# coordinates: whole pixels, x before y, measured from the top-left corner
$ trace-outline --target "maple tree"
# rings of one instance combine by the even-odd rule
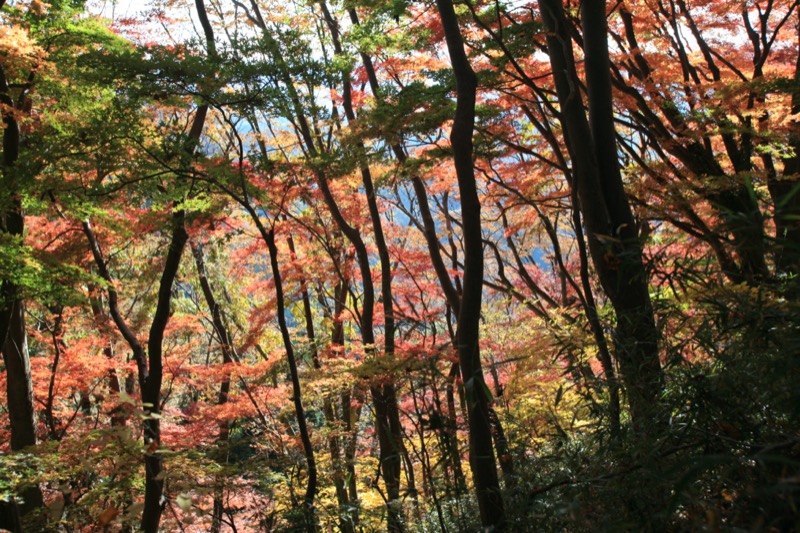
[[[702,0],[479,2],[276,2],[268,0],[161,0],[122,17],[82,1],[0,1],[0,113],[3,119],[2,192],[0,196],[0,352],[0,527],[15,531],[317,531],[628,530],[790,530],[797,527],[798,458],[798,207],[799,5],[791,0],[715,3]]]

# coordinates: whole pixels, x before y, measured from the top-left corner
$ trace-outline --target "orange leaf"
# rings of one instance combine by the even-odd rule
[[[113,505],[102,512],[98,518],[99,525],[103,526],[107,526],[119,515],[121,511],[116,509]]]

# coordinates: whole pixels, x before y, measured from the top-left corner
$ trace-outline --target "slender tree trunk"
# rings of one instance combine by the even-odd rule
[[[391,261],[383,229],[370,167],[361,163],[360,169],[376,246],[378,250],[381,274],[381,299],[384,315],[384,357],[391,368],[395,350],[395,322],[393,305]],[[403,433],[397,401],[396,385],[392,376],[386,376],[382,379],[383,384],[372,388],[376,413],[387,427],[382,431],[386,434],[378,437],[383,439],[381,446],[389,446],[392,455],[386,457],[393,472],[393,477],[385,477],[390,505],[399,506],[401,456],[406,453],[403,441]],[[349,71],[342,73],[343,81],[343,106],[348,122],[353,123],[356,118],[352,103],[352,91]],[[330,14],[324,1],[321,6],[332,36],[335,53],[342,54],[337,23]],[[367,154],[363,143],[359,141],[356,145],[358,158],[362,158]],[[407,468],[409,486],[413,488],[414,468]],[[403,509],[396,509],[394,514],[401,515]],[[393,485],[389,486],[390,479]]]
[[[255,208],[250,204],[248,199],[244,198],[241,203],[251,217],[268,248],[271,270],[276,296],[276,313],[289,368],[293,394],[292,398],[307,466],[308,476],[303,508],[304,526],[309,532],[317,531],[317,524],[314,503],[317,491],[317,472],[315,456],[305,415],[305,411],[302,401],[302,394],[293,343],[286,319],[283,283],[278,261],[278,251],[275,241],[274,229],[266,229]]]
[[[473,139],[477,80],[466,55],[456,15],[451,0],[436,0],[456,81],[457,100],[454,121],[450,137],[461,201],[464,256],[463,290],[456,334],[460,367],[467,395],[470,447],[470,461],[483,527],[499,529],[504,527],[505,513],[502,495],[500,490],[491,432],[489,394],[483,375],[478,344],[483,281],[483,247],[480,214],[481,209],[473,165]]]
[[[12,450],[17,451],[36,444],[36,437],[34,419],[33,393],[31,383],[31,371],[25,323],[25,304],[20,298],[14,298],[7,306],[9,315],[7,333],[2,348],[7,378],[7,391],[8,409],[11,428],[11,434],[10,445]]]
[[[100,275],[107,282],[109,312],[115,324],[130,347],[137,366],[142,401],[146,417],[144,425],[145,457],[145,491],[144,506],[140,527],[146,533],[157,533],[164,506],[163,497],[162,454],[157,452],[160,446],[160,430],[159,415],[161,399],[160,391],[163,374],[162,347],[164,332],[170,317],[172,286],[177,274],[187,237],[184,227],[184,211],[178,210],[173,213],[171,239],[159,286],[156,310],[150,329],[147,352],[119,310],[117,293],[94,230],[88,220],[83,222],[83,228]]]
[[[221,382],[217,403],[221,405],[227,403],[229,395],[231,382],[231,375],[230,366],[235,360],[234,349],[231,337],[223,319],[222,310],[215,297],[206,270],[203,248],[200,244],[190,241],[190,245],[202,291],[211,315],[212,324],[222,353],[222,362],[226,369]],[[220,533],[222,524],[222,518],[225,511],[223,481],[222,476],[218,476],[215,484],[212,514],[212,521],[210,529],[212,533]],[[218,442],[222,444],[224,456],[219,461],[224,464],[228,464],[228,440],[230,429],[230,423],[222,420],[219,424]]]
[[[393,389],[373,384],[370,388],[375,414],[376,430],[378,437],[381,468],[387,493],[388,529],[393,532],[403,532],[404,528],[400,503],[401,446],[393,438],[390,412],[393,404],[396,409],[396,398],[391,393]],[[367,249],[358,231],[347,223],[337,205],[324,176],[319,175],[317,181],[329,210],[341,231],[354,246],[361,276],[364,293],[361,317],[361,331],[362,341],[368,353],[374,353],[375,342],[373,320],[375,298]]]
[[[455,401],[455,395],[456,381],[458,377],[460,369],[457,363],[453,363],[447,377],[445,393],[447,408],[444,418],[443,436],[450,463],[453,470],[453,487],[455,495],[458,496],[466,492],[466,480],[463,469],[461,455],[457,436],[458,424],[458,420]]]
[[[583,299],[585,311],[598,348],[598,357],[601,363],[606,380],[609,393],[609,411],[610,433],[613,440],[618,440],[621,430],[621,416],[620,388],[604,331],[598,314],[589,272],[589,260],[586,248],[586,242],[581,224],[578,195],[573,191],[572,197],[573,205],[573,223],[579,252],[581,285],[583,290]]]
[[[63,340],[63,306],[50,309],[54,316],[53,326],[49,327],[54,351],[53,361],[51,368],[47,397],[45,403],[44,416],[46,425],[48,429],[48,436],[50,440],[59,440],[62,436],[56,426],[56,422],[54,414],[55,388],[58,369],[60,362],[61,356],[65,348]],[[82,394],[82,399],[81,404],[84,404],[83,400],[89,398]]]
[[[420,446],[419,457],[422,469],[423,479],[423,489],[432,499],[436,510],[437,516],[442,533],[447,533],[447,528],[442,507],[438,493],[434,473],[434,469],[431,464],[430,455],[427,449],[425,434],[425,424],[422,423],[424,414],[428,412],[429,416],[428,424],[431,430],[436,434],[441,434],[441,427],[437,427],[434,423],[433,416],[441,414],[439,412],[426,411],[424,400],[424,388],[421,395],[423,403],[423,409],[420,409],[417,399],[417,395],[412,377],[410,375],[409,379],[410,391],[415,411],[416,419],[420,421],[417,425]],[[444,473],[447,474],[447,468]]]
[[[165,504],[163,493],[164,482],[163,469],[163,454],[159,453],[160,435],[161,388],[163,377],[163,339],[165,330],[170,318],[172,289],[188,237],[185,228],[185,211],[175,209],[170,220],[171,228],[170,242],[159,286],[155,313],[149,332],[146,351],[135,333],[126,322],[119,309],[117,292],[94,230],[88,220],[83,222],[83,228],[100,275],[107,282],[109,312],[115,324],[130,347],[137,366],[142,400],[146,417],[144,425],[145,457],[145,496],[140,528],[146,533],[157,533]],[[208,109],[208,105],[200,105],[196,111],[189,134],[189,139],[184,156],[187,164],[202,131]],[[202,6],[202,0],[197,0],[198,6]]]
[[[343,216],[327,183],[328,178],[323,169],[318,167],[315,171],[316,180],[326,205],[339,229],[355,248],[364,291],[362,306],[361,327],[362,342],[369,353],[374,354],[374,324],[373,320],[375,297],[367,249],[358,229],[350,225]],[[376,415],[376,428],[381,448],[381,466],[388,497],[387,510],[389,531],[399,532],[404,530],[402,517],[398,513],[399,490],[401,463],[400,453],[396,450],[391,433],[391,424],[388,417],[388,405],[391,401],[391,396],[377,386],[371,386],[370,390]],[[273,51],[273,56],[292,107],[292,114],[304,149],[311,158],[317,157],[319,152],[301,101],[286,63],[280,54],[278,45],[263,19],[257,2],[251,0],[251,6],[266,43]]]
[[[161,405],[161,387],[163,379],[163,337],[171,312],[171,300],[173,284],[178,272],[181,258],[188,236],[185,229],[185,215],[183,210],[178,210],[173,213],[171,238],[163,272],[159,285],[157,305],[148,338],[147,351],[148,374],[141,386],[141,395],[145,413],[144,432],[145,448],[145,497],[141,525],[141,529],[146,533],[157,533],[161,517],[165,504],[164,498],[163,455],[160,451],[161,439],[160,415]]]
[[[10,446],[12,451],[19,451],[36,444],[30,362],[25,324],[25,306],[21,298],[12,302],[7,336],[2,347],[7,376],[7,391],[8,411],[11,424],[11,437]],[[19,504],[17,513],[22,517],[43,506],[42,493],[38,486],[34,485],[25,488],[22,493],[23,503]],[[12,502],[10,507],[17,507]]]
[[[172,286],[177,275],[181,259],[188,237],[185,227],[185,212],[181,209],[173,212],[171,239],[159,287],[156,311],[149,331],[147,350],[147,373],[141,385],[141,394],[146,416],[144,427],[146,452],[145,457],[145,499],[140,528],[146,533],[157,533],[165,503],[163,494],[164,478],[162,474],[163,466],[163,454],[159,453],[161,430],[160,426],[161,388],[163,377],[163,336],[170,317]],[[201,136],[209,106],[205,104],[198,106],[189,131],[181,165],[187,170]],[[195,6],[205,35],[208,56],[215,59],[216,53],[213,32],[207,16],[203,0],[195,0]]]
[[[436,275],[446,299],[447,303],[456,315],[460,313],[461,303],[461,296],[452,281],[449,274],[441,252],[440,245],[424,182],[417,174],[412,174],[411,179],[422,221],[423,232]],[[456,422],[454,406],[450,412],[451,422],[449,426],[451,448],[452,454],[451,458],[455,474],[455,485],[458,493],[466,488],[456,436]],[[375,70],[371,58],[365,53],[360,51],[361,58],[366,71],[371,90],[376,99],[381,101],[382,97]],[[404,164],[408,158],[403,147],[400,143],[393,143],[391,147],[399,163]],[[351,8],[348,12],[352,23],[358,25],[359,21],[356,11]],[[448,386],[449,398],[453,398],[452,380]],[[457,374],[460,367],[456,364],[452,367]]]
[[[346,472],[346,486],[347,494],[350,505],[349,517],[352,522],[352,527],[357,528],[359,524],[359,504],[355,463],[357,436],[357,424],[360,417],[360,407],[352,409],[351,400],[353,393],[362,398],[363,394],[358,392],[360,384],[357,384],[346,392],[340,395],[340,402],[342,417],[345,427],[346,441],[344,447],[344,465]],[[333,324],[331,336],[331,347],[339,347],[344,350],[345,337],[344,332],[344,323],[340,315],[344,312],[348,291],[349,279],[345,278],[340,283],[335,299]]]
[[[334,487],[339,509],[339,527],[342,533],[354,533],[354,523],[352,519],[351,506],[345,482],[346,478],[342,469],[342,456],[339,436],[335,430],[336,422],[335,412],[330,397],[326,395],[323,401],[323,412],[329,427],[328,446],[331,457]],[[306,334],[310,346],[314,368],[320,371],[321,365],[319,357],[310,297],[305,279],[300,279]],[[336,312],[340,312],[338,296],[344,291],[345,280],[336,288],[337,301],[335,305]],[[293,239],[291,235],[286,239],[292,256],[296,260],[296,251]],[[339,340],[336,330],[342,330],[335,323],[333,335],[339,343],[343,346],[343,338]]]
[[[274,233],[270,231],[266,240],[270,255],[270,261],[276,294],[276,311],[280,329],[286,351],[292,385],[294,407],[301,439],[306,458],[308,473],[308,480],[304,500],[306,508],[304,514],[306,522],[305,526],[310,533],[317,531],[314,503],[317,490],[317,474],[316,463],[313,448],[302,402],[302,394],[295,355],[285,315],[283,285],[277,257],[278,253],[274,238]]]
[[[425,185],[422,179],[415,172],[411,177],[412,184],[420,213],[424,235],[433,267],[447,302],[458,316],[460,307],[460,297],[450,277],[440,249],[440,245]],[[366,53],[360,52],[362,62],[367,74],[370,87],[376,100],[382,101],[382,95],[372,60]],[[398,162],[402,165],[409,159],[401,143],[392,143],[391,148]],[[356,11],[351,8],[348,12],[352,23],[358,26],[359,20]]]

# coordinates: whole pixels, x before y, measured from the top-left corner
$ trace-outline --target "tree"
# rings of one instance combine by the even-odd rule
[[[730,4],[693,0],[617,4],[405,2],[354,4],[175,0],[107,22],[74,3],[2,5],[0,34],[4,145],[2,174],[0,253],[0,323],[4,338],[0,387],[16,390],[29,409],[17,409],[11,394],[0,399],[0,497],[3,525],[15,530],[47,528],[244,531],[463,531],[477,526],[495,530],[791,529],[797,521],[797,379],[798,316],[793,235],[796,148],[797,4],[792,0]],[[16,450],[22,426],[33,444]],[[25,513],[38,492],[38,513]]]
[[[467,393],[470,430],[470,460],[483,527],[504,527],[504,507],[499,485],[490,428],[488,391],[483,376],[478,340],[483,286],[483,242],[481,232],[480,206],[473,165],[473,134],[477,80],[466,55],[455,11],[451,0],[436,0],[456,81],[456,110],[450,138],[460,195],[464,244],[464,272],[456,338],[462,377]]]

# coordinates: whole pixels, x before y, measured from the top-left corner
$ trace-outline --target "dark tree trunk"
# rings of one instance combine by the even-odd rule
[[[212,289],[206,270],[202,245],[189,241],[202,291],[211,316],[212,324],[222,353],[223,365],[228,365],[223,375],[217,402],[220,405],[227,403],[230,391],[231,379],[230,365],[235,359],[234,349],[230,335],[223,318],[222,310],[217,301]],[[215,484],[212,514],[212,522],[210,527],[211,533],[220,533],[222,525],[222,518],[225,511],[223,481],[222,477],[218,476]],[[218,442],[222,444],[224,455],[218,459],[223,465],[228,463],[228,440],[231,423],[224,421],[219,423]]]
[[[355,533],[354,524],[351,509],[351,505],[346,485],[346,478],[342,466],[342,455],[340,439],[335,430],[336,416],[330,397],[326,395],[323,399],[323,412],[329,427],[328,446],[331,457],[333,476],[333,481],[339,509],[339,527],[342,533]],[[306,336],[309,342],[314,368],[318,370],[322,368],[320,362],[309,291],[306,285],[306,280],[301,278],[301,294],[306,332]],[[343,331],[336,323],[333,328],[332,341],[340,345],[344,344]],[[344,293],[345,282],[343,281],[336,289],[335,317],[340,311],[339,295]],[[291,235],[286,239],[293,259],[296,259],[296,251],[293,239]]]
[[[391,455],[385,455],[392,471],[392,478],[385,477],[390,505],[399,506],[400,482],[400,467],[404,451],[403,434],[397,400],[396,386],[393,377],[387,376],[382,378],[383,384],[372,388],[372,392],[375,403],[376,414],[386,428],[379,432],[382,450],[386,445],[391,451]],[[368,165],[362,164],[360,169],[376,246],[378,251],[381,274],[381,300],[384,316],[384,356],[389,367],[394,358],[395,346],[395,322],[393,305],[391,260],[384,234],[371,171]],[[342,74],[343,92],[343,106],[347,120],[352,124],[356,119],[352,103],[352,91],[349,71]],[[337,23],[330,14],[324,1],[321,5],[332,36],[335,53],[342,54]],[[367,154],[364,145],[359,141],[356,145],[358,152],[355,156],[362,158]],[[407,468],[409,488],[413,492],[414,478],[413,469]],[[395,509],[394,514],[402,515],[402,509]],[[398,530],[403,527],[398,524],[390,530]],[[391,478],[392,486],[388,486]]]
[[[402,512],[399,508],[401,463],[400,445],[395,442],[390,419],[391,403],[397,401],[385,387],[371,384],[370,388],[375,414],[376,431],[378,436],[380,461],[382,473],[386,487],[387,494],[388,530],[394,532],[404,531]],[[341,231],[354,246],[361,276],[364,294],[362,303],[361,324],[361,335],[363,344],[368,351],[375,343],[373,320],[375,298],[367,249],[358,231],[347,223],[337,205],[324,176],[319,175],[317,180],[328,208]]]
[[[109,270],[94,231],[88,220],[83,222],[83,231],[89,242],[91,251],[100,275],[107,283],[109,311],[113,321],[132,350],[137,367],[142,399],[146,418],[144,424],[145,457],[145,496],[140,528],[146,533],[157,533],[164,507],[163,494],[163,455],[158,452],[160,445],[160,428],[161,388],[163,376],[163,363],[162,354],[164,333],[170,317],[172,289],[188,237],[185,228],[185,211],[177,210],[172,213],[170,242],[163,272],[159,284],[156,308],[149,332],[146,351],[135,333],[126,322],[119,309],[118,296]],[[188,137],[185,156],[187,162],[200,138],[208,109],[208,105],[200,105],[197,110]],[[197,0],[198,6],[202,6],[202,0]]]
[[[65,347],[63,339],[63,306],[50,309],[54,316],[53,326],[48,326],[53,344],[54,354],[49,380],[47,397],[45,401],[44,416],[46,425],[48,429],[48,436],[50,440],[59,440],[63,437],[63,432],[59,432],[54,414],[55,391],[56,379],[61,356],[64,351]],[[88,396],[82,393],[81,405],[89,407],[90,405]]]
[[[450,277],[440,249],[440,245],[424,182],[415,172],[411,177],[412,185],[414,189],[422,223],[423,232],[436,275],[448,303],[457,315],[460,308],[460,297]],[[360,55],[368,77],[369,84],[374,96],[379,101],[383,100],[372,60],[366,53],[361,51]],[[391,147],[396,159],[402,166],[408,159],[404,147],[399,143],[393,143]],[[353,8],[348,10],[352,24],[358,25],[359,21],[357,14]]]
[[[30,364],[25,326],[25,310],[23,300],[17,299],[11,306],[11,310],[8,331],[3,348],[3,358],[6,366],[8,411],[11,424],[11,451],[19,451],[36,444]],[[3,505],[11,516],[19,515],[24,520],[25,515],[43,506],[43,496],[37,485],[24,488],[21,495],[24,503],[18,504],[11,502]]]
[[[283,284],[277,256],[278,252],[273,229],[267,229],[261,220],[255,208],[250,204],[248,198],[243,198],[241,204],[247,211],[257,228],[269,251],[271,271],[276,295],[276,313],[289,368],[293,392],[292,398],[308,470],[308,477],[302,512],[305,530],[312,532],[317,530],[314,502],[317,491],[317,473],[316,462],[302,402],[302,394],[293,343],[286,319]]]
[[[163,377],[163,336],[170,317],[170,309],[173,283],[177,276],[183,251],[188,240],[188,235],[185,228],[185,213],[182,209],[173,212],[171,239],[158,291],[158,297],[156,309],[149,333],[147,349],[147,373],[141,385],[141,395],[147,417],[144,424],[145,454],[145,494],[144,507],[141,522],[141,529],[146,533],[157,533],[162,513],[165,505],[163,494],[164,480],[161,474],[163,469],[163,455],[159,452],[161,431],[159,413],[161,405],[161,388]],[[209,106],[205,104],[198,106],[190,128],[182,157],[184,170],[189,171],[190,162],[201,136]],[[215,58],[216,54],[213,32],[207,16],[203,0],[195,0],[195,5],[204,33],[209,57]]]
[[[17,451],[36,444],[36,437],[34,419],[33,392],[31,382],[31,370],[25,326],[25,306],[21,299],[15,298],[7,305],[9,318],[7,332],[2,348],[7,378],[7,391],[8,409],[11,428],[11,434],[10,445],[12,450]]]
[[[418,175],[412,174],[411,179],[417,200],[423,230],[433,267],[448,304],[458,316],[461,306],[461,296],[452,281],[448,272],[440,249],[440,245],[424,182]],[[498,450],[498,456],[503,458],[502,466],[504,473],[513,473],[513,462],[508,450],[501,423],[496,415],[492,417],[494,421],[492,425],[495,445]],[[361,52],[361,58],[368,76],[369,83],[375,97],[380,100],[381,94],[372,60],[367,54]],[[460,456],[457,452],[457,441],[455,437],[455,425],[453,421],[453,430],[452,449],[454,453],[452,457],[457,487],[463,487],[463,476],[460,465]],[[401,144],[394,143],[392,149],[399,163],[403,164],[407,159],[406,153]],[[349,13],[352,24],[358,24],[358,17],[355,9],[349,9]]]
[[[25,322],[25,307],[20,287],[10,280],[3,279],[0,286],[0,348],[5,366],[7,402],[11,428],[10,450],[17,451],[36,444],[32,383]],[[14,173],[21,146],[19,125],[11,110],[15,107],[9,92],[9,88],[4,69],[0,66],[0,103],[7,107],[2,116],[4,124],[3,139],[2,180],[9,206],[5,213],[0,213],[0,231],[20,241],[24,238],[24,217],[21,200],[18,195],[18,180]],[[20,518],[30,511],[43,505],[42,494],[37,485],[24,490],[23,497],[25,503],[18,505],[14,501],[0,504],[0,520],[6,528],[21,532]]]
[[[360,395],[359,391],[360,383],[340,396],[342,419],[345,425],[345,433],[347,437],[344,447],[344,464],[346,472],[346,489],[351,508],[348,513],[354,529],[359,525],[359,513],[357,481],[355,466],[355,461],[357,438],[357,424],[360,417],[360,407],[353,409],[351,405],[352,393]],[[343,350],[345,341],[344,324],[341,317],[344,310],[348,291],[349,279],[345,278],[341,282],[336,293],[336,300],[334,306],[334,314],[331,338],[331,345]]]
[[[371,390],[376,416],[376,429],[379,438],[382,472],[387,491],[388,530],[400,532],[404,530],[402,517],[397,512],[400,490],[401,456],[391,434],[391,425],[387,406],[391,401],[391,395],[377,386],[371,386]],[[316,168],[316,180],[327,207],[338,228],[355,248],[364,291],[362,305],[361,328],[362,342],[367,350],[374,354],[374,337],[373,324],[375,297],[367,248],[357,228],[350,225],[343,216],[327,183],[328,177],[322,168]],[[319,153],[299,96],[287,66],[280,53],[277,44],[262,17],[257,2],[251,0],[251,5],[266,43],[273,51],[273,56],[292,106],[292,114],[304,149],[311,158],[317,157]]]
[[[453,5],[450,0],[436,0],[456,81],[457,99],[456,112],[450,137],[461,200],[464,253],[463,289],[458,318],[456,336],[460,367],[467,395],[470,448],[470,459],[482,524],[486,527],[503,528],[505,514],[493,447],[490,417],[490,401],[482,370],[478,343],[483,282],[483,247],[480,214],[480,205],[473,165],[473,134],[477,85],[477,79],[468,61]]]
[[[148,374],[141,386],[141,395],[145,413],[144,432],[145,448],[145,493],[144,506],[140,528],[146,533],[157,533],[164,506],[163,497],[164,478],[161,474],[163,470],[163,456],[160,452],[160,429],[161,389],[163,377],[163,339],[165,330],[169,321],[173,283],[177,275],[181,258],[188,236],[184,227],[185,221],[184,211],[178,210],[173,213],[171,239],[159,287],[157,305],[148,338],[147,353]]]
[[[453,484],[456,495],[460,495],[466,492],[466,480],[463,469],[461,455],[457,436],[458,426],[458,419],[455,400],[457,384],[456,382],[458,378],[460,370],[458,363],[453,363],[447,377],[445,396],[446,396],[447,410],[445,421],[445,427],[443,433],[446,439],[446,447],[454,474]]]
[[[589,250],[600,281],[615,310],[617,322],[616,355],[627,392],[635,429],[660,425],[659,397],[663,386],[663,376],[658,355],[658,338],[637,229],[622,183],[618,162],[611,102],[611,84],[606,32],[605,2],[585,2],[581,12],[586,53],[585,63],[589,109],[589,122],[584,110],[568,27],[562,4],[556,0],[538,0],[547,31],[547,44],[560,106],[566,144],[573,164],[575,187],[589,238]]]
[[[800,273],[800,181],[798,177],[800,173],[800,122],[796,119],[791,122],[789,136],[789,143],[793,150],[793,155],[784,161],[784,179],[773,178],[768,180],[768,187],[774,206],[774,211],[777,245],[776,267],[780,271],[796,275]],[[792,114],[796,116],[800,113],[800,54],[798,54],[795,65],[794,80],[792,96]],[[797,24],[798,40],[800,43],[800,23]]]
[[[147,351],[120,312],[117,291],[93,228],[88,220],[83,222],[83,231],[87,238],[99,274],[107,283],[109,313],[116,326],[130,347],[137,367],[142,402],[146,418],[144,424],[145,456],[145,499],[140,528],[146,533],[157,533],[164,506],[162,501],[163,489],[163,459],[158,451],[160,444],[160,426],[159,415],[161,398],[160,391],[163,373],[162,350],[163,335],[169,320],[172,286],[178,271],[180,260],[187,238],[184,226],[184,212],[180,210],[173,213],[171,239],[164,269],[159,286],[156,310],[150,330]]]
[[[316,463],[313,448],[302,402],[302,395],[296,359],[285,315],[283,284],[277,257],[278,252],[274,238],[274,234],[271,230],[267,236],[266,240],[270,255],[270,261],[276,295],[276,312],[285,349],[292,383],[293,401],[301,440],[305,454],[308,471],[308,478],[306,490],[304,497],[305,506],[304,513],[305,521],[304,525],[309,533],[314,533],[317,529],[314,505],[317,489],[317,474]]]

